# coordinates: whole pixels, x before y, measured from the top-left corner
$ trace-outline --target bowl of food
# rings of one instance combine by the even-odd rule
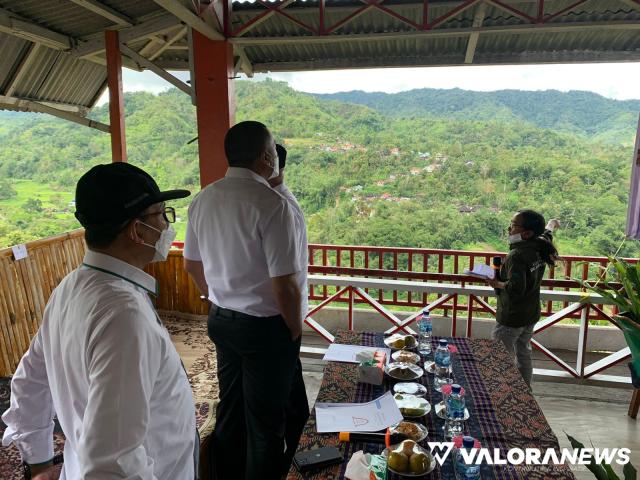
[[[423,376],[424,372],[422,368],[414,364],[409,363],[397,362],[392,362],[385,366],[385,373],[392,378],[398,380],[406,381],[415,380]]]
[[[392,360],[396,362],[418,364],[420,360],[420,356],[418,354],[405,350],[398,350],[391,355]]]
[[[387,460],[387,466],[388,470],[403,477],[422,477],[433,471],[435,467],[435,462],[430,452],[418,445],[415,441],[409,440],[405,440],[399,444],[385,449],[382,454]]]
[[[408,418],[419,418],[430,412],[431,406],[429,402],[424,398],[413,395],[405,394],[395,394],[394,399],[403,417]]]
[[[406,350],[413,349],[417,347],[417,340],[411,335],[394,334],[384,339],[384,343],[390,348],[397,350],[401,350],[402,349]]]
[[[427,388],[423,385],[419,383],[415,382],[399,382],[394,385],[393,388],[394,393],[409,394],[418,396],[423,397],[427,394]]]
[[[391,434],[398,433],[404,435],[415,442],[419,442],[423,440],[427,437],[428,433],[427,427],[419,423],[404,420],[393,426],[389,428]]]

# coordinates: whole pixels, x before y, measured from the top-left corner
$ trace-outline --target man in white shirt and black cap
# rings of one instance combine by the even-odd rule
[[[65,277],[52,294],[44,313],[42,324],[21,361],[12,380],[11,406],[2,417],[7,426],[2,445],[16,444],[21,453],[27,475],[35,478],[55,478],[52,471],[54,414],[56,414],[66,438],[61,479],[110,479],[171,480],[196,478],[198,445],[192,392],[180,359],[149,298],[157,294],[156,280],[142,270],[149,262],[165,260],[175,235],[170,225],[175,219],[175,211],[163,202],[190,195],[186,190],[160,191],[155,181],[142,170],[125,162],[94,166],[78,182],[76,192],[76,217],[85,228],[85,237],[88,248],[82,265]]]
[[[264,124],[249,121],[237,124],[227,132],[224,145],[229,168],[224,178],[204,188],[190,205],[184,253],[185,266],[202,292],[207,292],[212,305],[208,322],[208,334],[216,346],[220,399],[217,410],[212,454],[218,479],[270,480],[281,478],[284,462],[286,412],[299,354],[302,323],[301,305],[303,293],[298,282],[299,272],[307,267],[301,263],[294,212],[286,199],[270,187],[268,180],[278,176],[279,166],[274,140]]]

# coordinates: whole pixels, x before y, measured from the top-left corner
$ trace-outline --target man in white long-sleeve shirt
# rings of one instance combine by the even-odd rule
[[[160,191],[155,181],[143,170],[125,163],[95,166],[79,180],[76,191],[76,216],[84,227],[88,249],[82,265],[67,276],[54,291],[47,305],[41,326],[12,378],[11,407],[1,416],[7,425],[2,445],[15,444],[34,478],[47,471],[53,456],[53,418],[56,413],[66,439],[61,479],[84,479],[189,480],[196,478],[197,437],[192,393],[181,361],[151,302],[157,291],[156,280],[141,269],[151,262],[165,259],[175,234],[170,225],[175,219],[175,210],[164,205],[164,201],[189,196],[186,190]]]

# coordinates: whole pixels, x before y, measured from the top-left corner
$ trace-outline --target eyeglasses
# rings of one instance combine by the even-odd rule
[[[174,223],[176,219],[175,209],[172,207],[166,207],[162,210],[157,212],[153,212],[145,214],[138,216],[141,218],[149,216],[162,214],[165,221],[169,223]]]

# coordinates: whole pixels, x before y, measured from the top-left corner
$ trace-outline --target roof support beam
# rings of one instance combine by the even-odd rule
[[[131,26],[135,23],[132,19],[108,6],[96,0],[69,0],[74,3],[98,15],[108,19],[118,25],[127,26]]]
[[[208,24],[183,4],[176,0],[154,0],[156,4],[157,4],[172,14],[186,24],[199,32],[203,35],[212,40],[225,40],[224,36],[210,25]]]
[[[44,104],[44,103],[7,96],[0,96],[0,106],[4,106],[24,111],[35,112],[49,114],[69,121],[105,132],[109,134],[109,126],[100,122],[94,121],[80,115]]]
[[[125,133],[125,121],[124,98],[122,79],[122,56],[120,50],[120,43],[118,31],[110,30],[104,32],[105,38],[107,65],[107,77],[109,93],[110,130],[111,138],[112,162],[127,162],[126,138]]]
[[[474,33],[480,33],[484,35],[495,34],[511,34],[540,33],[583,32],[591,30],[599,30],[640,31],[640,23],[633,21],[606,21],[604,22],[596,22],[568,24],[563,23],[536,25],[517,25],[509,26],[457,29],[438,29],[423,31],[415,31],[369,34],[325,35],[266,37],[259,38],[249,37],[229,38],[230,42],[235,45],[246,46],[261,46],[295,44],[323,44],[378,41],[424,38],[455,37],[468,36]]]
[[[467,48],[465,56],[465,64],[472,64],[480,34],[478,30],[470,35],[467,44]],[[474,20],[472,26],[474,28],[481,28],[483,23],[486,12],[486,5],[484,2],[479,5],[474,17]]]
[[[171,47],[174,43],[182,38],[186,35],[188,26],[183,26],[174,35],[169,38],[161,45],[159,49],[154,52],[149,56],[149,60],[153,61],[153,60],[161,55],[165,51]]]
[[[192,96],[192,90],[190,86],[160,67],[148,59],[142,56],[124,44],[120,44],[120,51],[137,63],[152,71],[165,80],[189,95]]]
[[[9,97],[13,96],[19,84],[24,77],[28,69],[33,62],[38,52],[40,45],[36,43],[32,43],[29,47],[21,62],[12,78],[8,84],[4,94]]]
[[[253,68],[252,64],[243,48],[237,45],[234,49],[238,57],[238,67],[236,70],[236,74],[240,70],[244,72],[248,76],[246,77],[252,78],[254,74]]]
[[[70,37],[41,26],[29,20],[19,16],[5,9],[0,8],[0,31],[5,33],[37,43],[41,44],[54,49],[63,50],[71,48],[76,41]]]
[[[119,35],[120,41],[126,43],[143,39],[148,38],[154,35],[170,31],[180,24],[180,21],[169,13],[153,18],[131,27],[119,30]],[[89,57],[98,53],[103,53],[105,50],[105,43],[104,36],[102,35],[75,47],[71,51],[71,55],[77,58]]]

